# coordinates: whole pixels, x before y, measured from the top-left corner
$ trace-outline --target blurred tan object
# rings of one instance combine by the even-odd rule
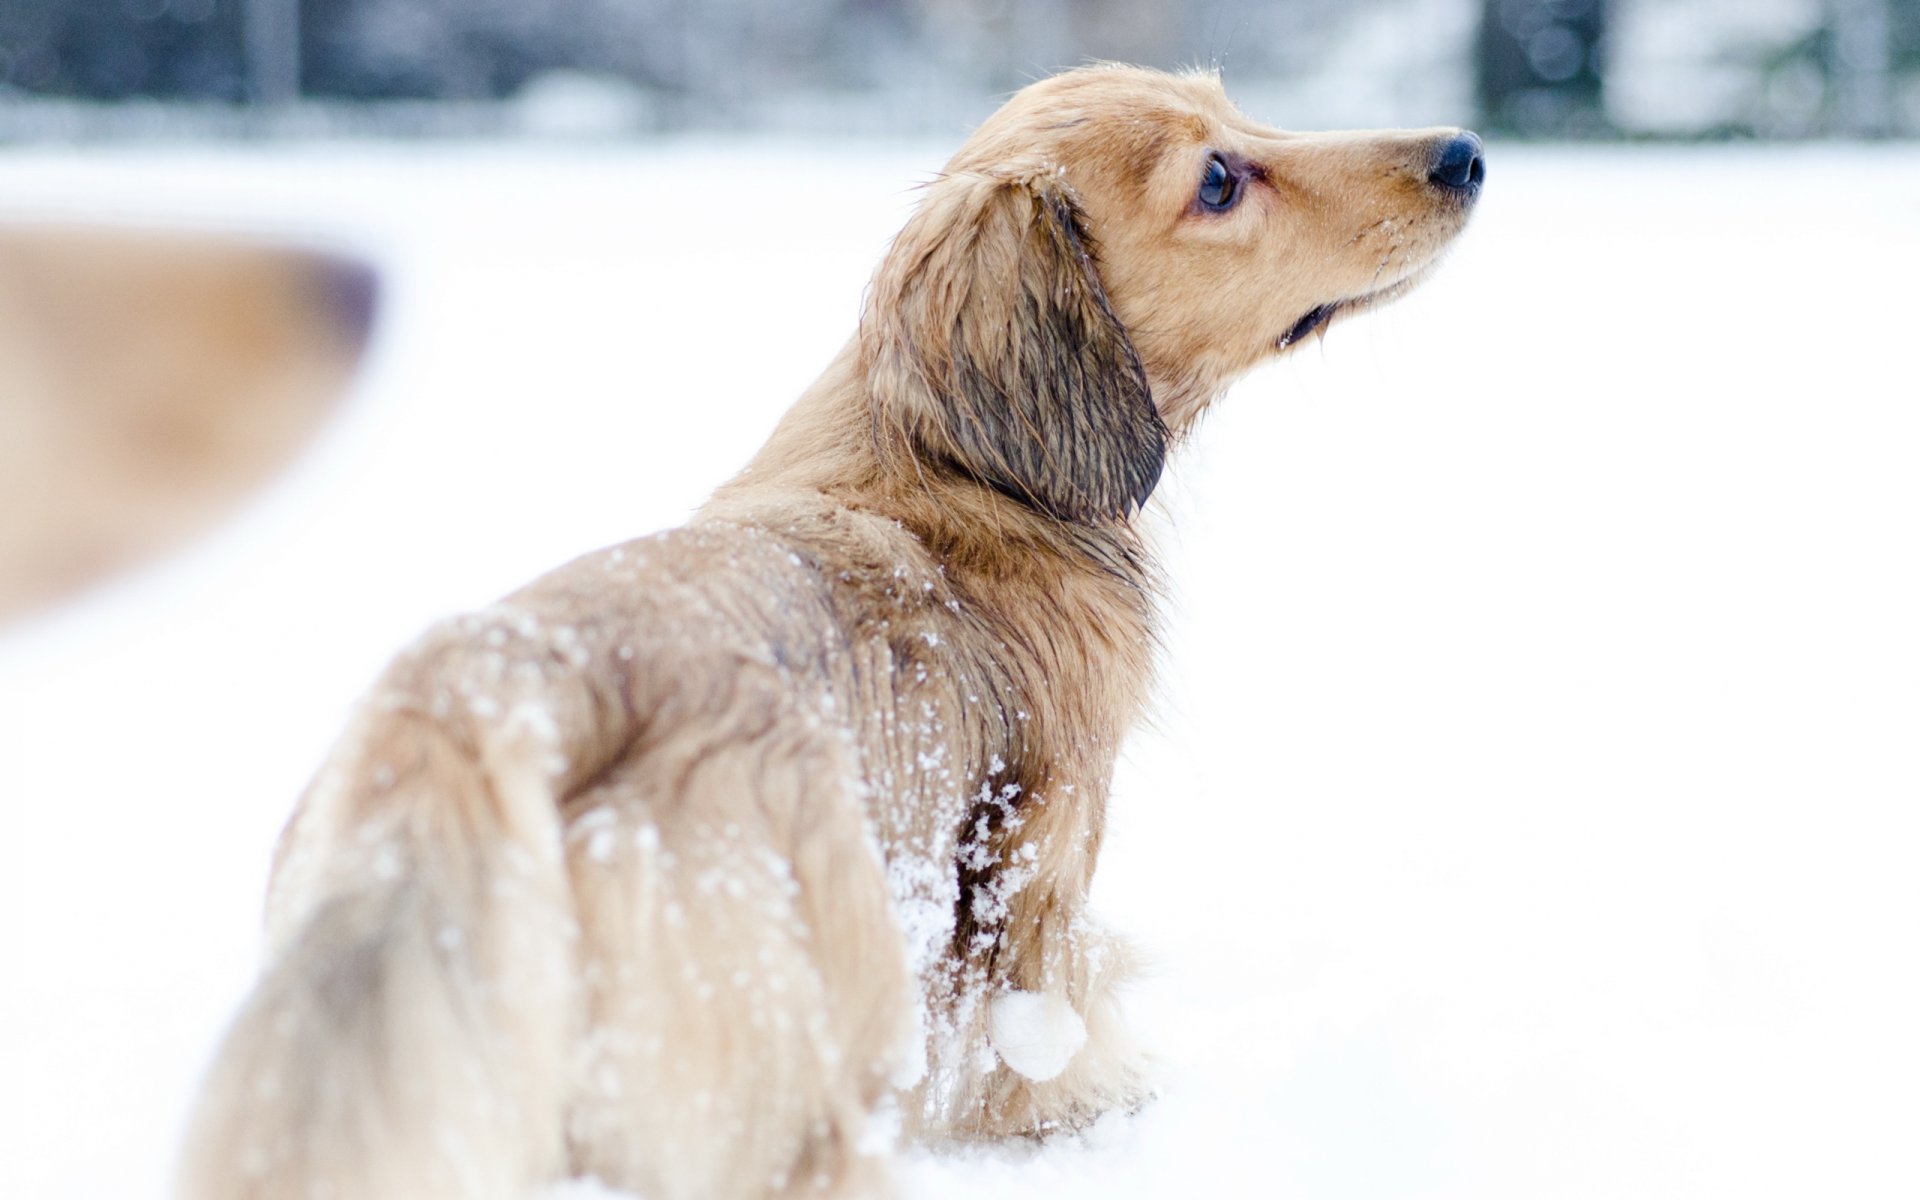
[[[355,263],[290,249],[205,236],[0,226],[0,621],[19,616],[171,548],[211,524],[290,461],[342,393],[365,339],[373,301],[373,275]]]

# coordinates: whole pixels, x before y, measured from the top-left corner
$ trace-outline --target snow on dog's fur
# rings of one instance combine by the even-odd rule
[[[1128,950],[1084,911],[1115,755],[1148,691],[1157,587],[1135,520],[1173,446],[1232,379],[1343,313],[1406,290],[1462,226],[1479,188],[1478,143],[1454,130],[1332,135],[1285,134],[1247,121],[1208,78],[1100,66],[1028,87],[982,127],[933,183],[878,270],[859,331],[749,464],[688,526],[578,559],[489,609],[435,628],[383,675],[301,804],[284,838],[269,907],[270,964],[214,1064],[184,1157],[183,1194],[194,1199],[329,1196],[352,1200],[508,1197],[566,1173],[589,1174],[657,1200],[880,1193],[894,1124],[919,1139],[997,1137],[1081,1126],[1147,1095],[1141,1059],[1114,1010]]]

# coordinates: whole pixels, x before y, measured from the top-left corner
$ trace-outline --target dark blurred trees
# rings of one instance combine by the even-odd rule
[[[1895,28],[1892,0],[1828,0],[1829,55],[1824,65],[1830,88],[1828,129],[1876,137],[1892,131],[1894,88],[1893,60]]]
[[[0,95],[273,103],[290,100],[490,100],[514,95],[548,72],[583,72],[644,94],[638,106],[662,124],[751,124],[788,111],[795,97],[871,93],[888,112],[906,113],[912,97],[990,94],[1092,57],[1165,66],[1223,65],[1238,84],[1308,80],[1330,62],[1347,63],[1356,93],[1402,74],[1472,84],[1485,122],[1495,129],[1544,137],[1610,133],[1607,87],[1613,36],[1622,26],[1638,29],[1682,0],[0,0]],[[1920,129],[1920,0],[1770,0],[1763,36],[1753,37],[1748,0],[1685,0],[1690,44],[1640,108],[1642,124],[1666,133],[1869,134]],[[1684,95],[1707,73],[1716,78],[1712,113],[1661,124],[1662,95]],[[1745,85],[1723,86],[1730,72]]]
[[[1477,50],[1477,89],[1486,124],[1495,129],[1529,135],[1578,136],[1597,134],[1607,128],[1602,95],[1608,11],[1606,0],[1483,0]]]
[[[1748,81],[1743,94],[1692,133],[1709,135],[1792,136],[1823,134],[1874,137],[1920,126],[1920,112],[1902,112],[1902,88],[1920,98],[1920,0],[1801,0],[1783,7],[1789,28],[1798,17],[1801,33],[1759,42],[1731,33],[1720,43],[1687,48],[1716,73],[1730,67]],[[1612,131],[1604,91],[1610,56],[1609,40],[1622,8],[1642,12],[1662,0],[1482,0],[1474,76],[1485,122],[1495,129],[1527,136],[1585,136]],[[1690,0],[1709,26],[1738,29],[1742,0]]]
[[[140,96],[238,101],[248,97],[240,0],[0,0],[0,90],[117,100]]]
[[[299,16],[301,91],[308,96],[365,99],[483,99],[509,95],[536,72],[568,60],[566,41],[585,32],[572,4],[512,5],[456,0],[303,0]]]
[[[138,96],[232,101],[283,99],[287,94],[358,99],[485,99],[509,95],[539,73],[563,68],[621,77],[651,91],[718,101],[797,88],[877,88],[944,78],[962,86],[1010,89],[1039,75],[1095,57],[1179,67],[1227,58],[1248,71],[1269,70],[1338,23],[1342,0],[0,0],[0,90],[114,100]]]

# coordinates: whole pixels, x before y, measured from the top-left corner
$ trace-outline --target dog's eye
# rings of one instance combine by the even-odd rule
[[[1220,155],[1211,155],[1208,160],[1198,194],[1198,199],[1203,206],[1214,211],[1224,211],[1232,207],[1238,198],[1238,182]]]

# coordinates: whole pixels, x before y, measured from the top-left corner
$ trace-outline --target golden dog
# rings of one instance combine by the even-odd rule
[[[1027,87],[982,127],[933,183],[879,268],[858,333],[778,426],[763,451],[685,527],[583,557],[486,610],[434,628],[383,676],[301,803],[282,843],[269,908],[270,963],[215,1062],[183,1161],[187,1197],[510,1197],[571,1171],[665,1200],[883,1193],[893,1137],[979,1138],[1067,1129],[1144,1100],[1148,1084],[1113,1004],[1130,957],[1084,910],[1116,752],[1147,697],[1155,626],[1155,571],[1134,521],[1173,446],[1232,379],[1345,313],[1407,291],[1466,222],[1484,172],[1477,139],[1456,130],[1324,135],[1281,133],[1240,116],[1212,78],[1097,66]]]
[[[329,415],[358,359],[377,290],[373,276],[340,259],[284,248],[182,233],[0,225],[0,622],[28,613],[167,550],[223,515],[287,464]]]

